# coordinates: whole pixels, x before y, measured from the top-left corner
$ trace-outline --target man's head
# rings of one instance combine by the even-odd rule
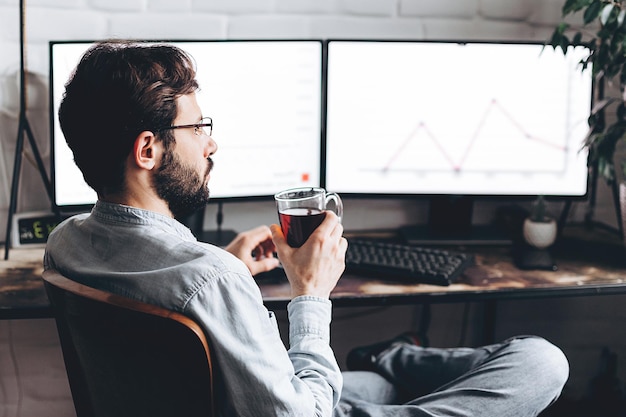
[[[199,112],[194,94],[198,89],[194,64],[191,57],[183,51],[170,45],[139,44],[122,41],[109,41],[95,44],[85,53],[67,84],[59,112],[60,124],[68,144],[73,152],[75,161],[87,182],[100,196],[117,195],[126,192],[127,160],[137,149],[137,138],[145,132],[152,133],[163,151],[161,160],[155,170],[152,185],[160,197],[167,201],[175,215],[198,207],[184,207],[189,204],[204,205],[209,195],[206,186],[206,176],[197,178],[204,174],[173,151],[177,135],[194,135],[194,129],[179,129],[168,129],[180,120],[186,120],[190,117],[181,113],[181,100],[192,97],[193,106],[188,104],[187,108],[194,112],[192,123],[200,123],[194,115]],[[179,193],[190,191],[181,186],[181,181],[201,195],[190,198]],[[206,157],[203,169],[208,172],[211,160]]]

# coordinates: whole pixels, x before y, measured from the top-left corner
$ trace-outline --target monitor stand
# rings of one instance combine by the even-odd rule
[[[204,231],[199,239],[200,241],[213,244],[213,245],[223,247],[227,246],[238,234],[233,230],[223,230],[219,228],[215,230]]]
[[[194,236],[198,239],[201,237],[203,229],[204,217],[204,208],[198,210],[183,217],[177,218],[181,223],[188,227]]]
[[[188,227],[196,238],[200,241],[213,244],[217,246],[223,247],[229,244],[234,239],[237,234],[234,230],[225,230],[221,228],[221,221],[218,221],[217,229],[207,231],[203,230],[205,208],[203,208],[179,220]],[[218,219],[222,219],[223,217],[221,203],[218,212]]]
[[[508,245],[512,243],[511,237],[493,225],[472,225],[473,201],[472,196],[433,196],[430,201],[429,216],[428,223],[423,225],[413,225],[401,227],[400,232],[406,243],[421,245],[425,244],[438,245],[493,245],[504,244]]]

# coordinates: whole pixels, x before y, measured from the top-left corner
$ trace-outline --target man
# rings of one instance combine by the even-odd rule
[[[542,339],[533,337],[511,339],[501,344],[475,349],[423,349],[405,337],[353,351],[349,365],[358,371],[341,373],[329,344],[331,309],[329,295],[342,273],[347,243],[337,217],[331,212],[301,248],[289,248],[279,226],[261,227],[241,234],[224,250],[198,241],[176,218],[206,205],[209,197],[208,184],[216,145],[211,136],[213,121],[201,112],[194,95],[198,88],[192,58],[175,47],[110,41],[98,44],[85,54],[68,83],[59,112],[61,126],[87,183],[99,194],[93,212],[68,219],[50,235],[43,265],[82,283],[178,311],[199,321],[208,335],[218,366],[218,409],[222,416],[410,416],[459,415],[534,416],[557,398],[568,376],[567,362],[560,350]],[[273,314],[266,310],[252,275],[275,268],[278,261],[271,255],[276,251],[290,282],[292,297],[288,310],[290,326],[288,351],[281,341]]]

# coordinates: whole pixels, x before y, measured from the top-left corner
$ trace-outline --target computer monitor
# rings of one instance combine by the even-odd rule
[[[197,66],[197,77],[200,87],[197,98],[204,115],[212,117],[214,123],[213,137],[218,144],[218,151],[213,157],[215,164],[209,185],[212,199],[219,201],[268,198],[281,189],[300,186],[319,186],[321,182],[322,84],[322,42],[314,40],[224,40],[220,41],[175,41],[169,42],[189,52],[195,59]],[[52,170],[54,197],[54,209],[60,211],[77,211],[90,207],[96,200],[95,192],[84,182],[82,175],[74,163],[72,154],[66,143],[58,121],[58,110],[67,80],[82,55],[93,42],[53,41],[50,45],[50,114],[52,149]]]
[[[587,120],[592,107],[592,78],[590,69],[583,72],[579,62],[586,52],[583,47],[565,54],[539,43],[404,41],[372,41],[328,40],[325,166],[325,187],[341,194],[360,196],[423,196],[438,202],[451,203],[453,212],[446,212],[443,207],[431,205],[430,221],[444,224],[431,225],[431,231],[447,233],[470,230],[472,200],[477,197],[527,197],[540,195],[564,198],[583,198],[587,195],[588,172],[586,151],[580,149],[588,130]]]

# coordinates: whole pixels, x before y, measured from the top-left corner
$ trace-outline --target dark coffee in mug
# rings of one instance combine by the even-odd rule
[[[321,224],[325,217],[325,213],[321,210],[317,208],[295,207],[297,208],[288,208],[279,212],[280,222],[283,233],[286,236],[287,242],[291,247],[301,247],[307,239],[316,228]]]

